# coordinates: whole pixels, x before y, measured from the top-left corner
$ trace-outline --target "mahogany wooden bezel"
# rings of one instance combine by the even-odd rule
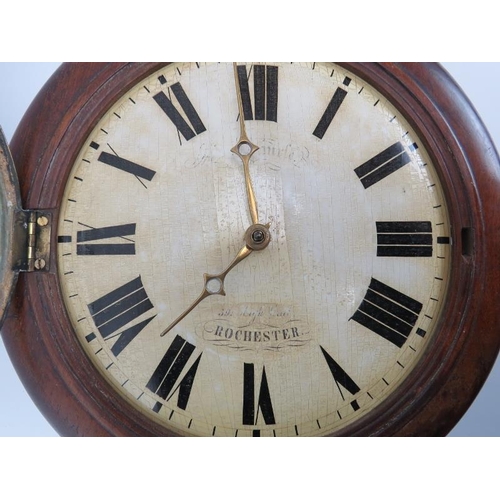
[[[438,329],[419,363],[396,391],[364,417],[335,435],[434,436],[447,434],[467,410],[486,379],[496,359],[500,346],[499,318],[500,274],[496,261],[500,248],[500,164],[495,148],[485,128],[466,97],[447,73],[438,64],[414,63],[350,63],[344,65],[385,94],[409,121],[428,150],[438,171],[450,212],[452,247],[452,270],[447,302],[439,322]],[[36,405],[59,434],[71,436],[152,436],[175,435],[158,423],[147,418],[113,390],[87,357],[73,331],[62,299],[57,271],[56,251],[52,250],[49,272],[21,274],[2,334],[7,350],[22,381]],[[76,63],[62,65],[40,92],[23,118],[11,143],[11,150],[18,173],[24,208],[50,210],[53,214],[52,249],[56,248],[59,209],[67,178],[78,153],[92,128],[113,102],[136,83],[159,67],[159,63]]]

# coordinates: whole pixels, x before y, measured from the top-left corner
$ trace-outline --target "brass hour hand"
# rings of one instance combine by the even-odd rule
[[[249,169],[249,164],[251,156],[260,148],[252,143],[249,139],[246,132],[241,93],[237,65],[235,61],[233,64],[234,76],[239,112],[240,136],[239,140],[231,150],[234,153],[239,156],[243,163],[247,196],[251,218],[253,224],[258,224],[258,213],[256,200],[251,180]]]
[[[198,298],[176,319],[159,335],[164,336],[192,311],[200,303],[206,298],[212,295],[226,295],[224,288],[224,281],[227,275],[233,268],[247,257],[254,251],[262,250],[268,246],[270,240],[269,225],[254,224],[245,232],[245,244],[233,260],[225,270],[219,274],[215,275],[204,273],[204,283],[202,292]]]

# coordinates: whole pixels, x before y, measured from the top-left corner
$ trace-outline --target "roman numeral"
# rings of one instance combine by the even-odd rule
[[[263,368],[261,382],[257,404],[257,413],[255,407],[255,383],[254,364],[244,363],[243,386],[243,425],[257,425],[259,409],[261,411],[264,421],[267,425],[276,424],[275,420],[265,368]]]
[[[156,172],[155,171],[128,160],[107,152],[101,152],[98,158],[98,161],[105,164],[113,167],[138,177],[146,180],[151,181],[154,176]]]
[[[352,319],[392,343],[398,347],[402,347],[410,334],[417,320],[423,305],[419,302],[388,286],[373,278],[372,278],[367,292],[360,306],[351,319]]]
[[[410,158],[404,149],[403,143],[397,142],[358,167],[354,171],[361,181],[365,189],[373,185],[401,168],[410,162]]]
[[[179,382],[182,372],[186,367],[196,347],[177,335],[170,346],[151,377],[146,386],[150,390],[162,398],[168,401],[178,390],[177,406],[184,410],[186,409],[202,354],[200,354]],[[152,411],[159,412],[163,404],[157,402]]]
[[[326,109],[321,118],[314,131],[313,130],[313,135],[321,139],[323,138],[325,134],[332,122],[339,109],[347,94],[347,92],[339,87],[336,90]]]
[[[171,99],[162,91],[152,97],[172,122],[183,137],[188,141],[206,130],[206,129],[193,105],[187,96],[181,84],[178,82],[169,87],[185,115],[189,121],[190,125],[175,107]]]
[[[77,255],[135,255],[135,243],[126,236],[135,236],[136,223],[128,224],[83,230],[77,232]],[[131,243],[87,243],[93,241],[106,239],[121,238]]]
[[[377,256],[382,257],[432,257],[432,226],[430,221],[418,221],[410,222],[404,221],[399,222],[376,222],[377,234]]]
[[[130,327],[125,330],[119,331],[119,330],[154,307],[148,297],[141,280],[140,276],[110,292],[88,305],[89,311],[99,332],[105,340],[107,340],[118,337],[111,350],[115,356],[118,356],[130,343],[149,323],[154,317],[150,317],[139,323]]]
[[[238,65],[237,70],[239,87],[242,100],[244,120],[264,120],[277,122],[278,90],[278,66],[253,65],[253,75],[254,107],[252,107],[249,84],[249,79],[245,65]]]
[[[330,355],[321,345],[320,347],[323,355],[326,361],[332,375],[343,400],[345,399],[341,386],[353,395],[360,391],[359,387],[353,380],[342,368]],[[351,405],[355,411],[359,409],[359,405],[356,400],[351,402]]]

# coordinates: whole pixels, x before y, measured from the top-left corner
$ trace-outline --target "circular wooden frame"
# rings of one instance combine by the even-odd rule
[[[412,125],[429,152],[438,171],[450,211],[452,247],[452,272],[446,304],[433,339],[419,363],[395,392],[365,416],[341,431],[337,435],[370,435],[435,436],[447,434],[467,410],[486,379],[496,359],[500,346],[499,318],[500,276],[497,261],[500,245],[500,164],[493,143],[470,103],[449,75],[438,64],[350,63],[344,65],[386,95]],[[35,403],[60,435],[83,435],[87,436],[174,435],[164,427],[141,414],[112,389],[87,357],[74,334],[61,296],[55,250],[48,271],[21,275],[3,330],[3,340],[21,379]],[[60,205],[67,178],[78,153],[90,131],[113,102],[136,83],[159,67],[158,63],[87,63],[63,65],[40,92],[22,120],[11,144],[11,151],[17,168],[24,208],[53,210],[52,248],[56,249],[56,231]]]

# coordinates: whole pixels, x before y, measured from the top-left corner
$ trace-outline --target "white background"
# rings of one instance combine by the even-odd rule
[[[408,500],[427,498],[490,498],[498,488],[498,438],[343,440],[310,439],[252,440],[138,440],[14,438],[0,438],[0,492],[3,498],[43,498],[50,495],[51,500],[101,498],[206,498],[216,492],[217,500],[348,498],[404,498]],[[271,2],[267,0],[232,2],[191,0],[187,2],[105,2],[98,0],[68,3],[26,0],[22,2],[4,2],[1,10],[0,59],[5,61],[90,60],[307,60],[500,61],[497,5],[489,0],[478,0],[465,4],[422,0],[417,3],[398,0],[360,0],[345,2]],[[0,435],[37,436],[52,433],[21,387],[0,345]],[[54,65],[5,66],[0,63],[0,122],[9,137],[40,86],[53,70]],[[500,146],[500,64],[461,64],[446,65],[469,96]],[[500,367],[498,363],[476,402],[451,435],[500,436]]]

